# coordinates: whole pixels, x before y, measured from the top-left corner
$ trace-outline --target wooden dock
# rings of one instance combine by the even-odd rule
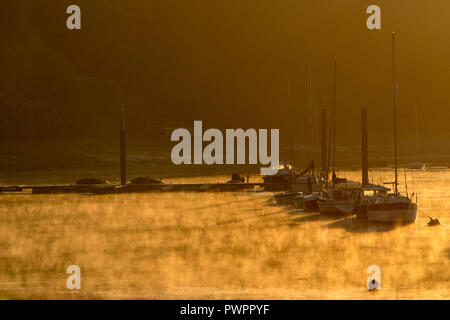
[[[167,192],[231,192],[261,188],[273,190],[286,190],[288,186],[283,184],[246,183],[198,183],[194,184],[128,184],[124,185],[114,184],[82,185],[54,185],[8,186],[0,187],[0,193],[7,194],[22,194],[26,193],[39,194],[89,194],[108,194],[131,193]]]

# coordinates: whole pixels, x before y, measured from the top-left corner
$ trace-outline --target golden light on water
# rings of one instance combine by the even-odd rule
[[[364,1],[250,0],[245,1],[79,0],[69,9],[67,1],[41,0],[0,1],[0,29],[9,30],[0,37],[0,291],[0,299],[450,299],[450,189],[450,129],[450,46],[447,42],[449,1],[441,0],[439,6],[416,0],[381,1],[377,4]],[[176,192],[120,193],[140,186],[122,186],[131,181],[180,184],[230,182],[239,181],[262,182],[252,174],[275,168],[283,160],[278,170],[291,176],[317,170],[326,171],[327,188],[341,177],[367,186],[367,168],[383,167],[369,171],[371,183],[397,185],[392,169],[398,165],[425,169],[405,172],[409,190],[405,190],[403,171],[398,174],[402,192],[418,200],[418,223],[406,225],[367,224],[352,217],[331,218],[276,204],[273,193],[259,190],[236,192]],[[59,185],[92,180],[121,182],[119,193],[113,184],[103,189],[115,193],[107,195],[69,194],[31,194],[16,192],[24,185],[52,185],[39,189],[62,191]],[[381,271],[381,290],[368,292],[368,266],[378,266]],[[81,267],[81,290],[67,289],[68,266]],[[244,144],[228,145],[227,135],[248,143],[243,154]],[[298,178],[313,191],[318,179]],[[440,225],[428,227],[429,217],[440,220]],[[265,148],[263,136],[270,131],[270,142]],[[176,141],[177,131],[187,141]],[[341,183],[344,189],[357,185]],[[351,170],[334,173],[343,167]],[[416,206],[407,206],[414,214]],[[361,180],[360,166],[365,173]]]
[[[449,192],[446,183],[450,177],[450,170],[424,170],[408,174],[410,192],[419,193],[420,212],[417,223],[405,226],[361,225],[352,218],[323,218],[316,214],[304,214],[296,209],[275,205],[272,192],[213,193],[159,193],[94,196],[90,195],[3,195],[0,210],[0,298],[125,299],[139,298],[162,299],[219,299],[223,298],[260,299],[449,299],[450,235],[448,223],[450,216]],[[73,264],[80,265],[82,276],[82,290],[66,290],[66,268]],[[369,293],[366,286],[368,265],[378,265],[381,269],[381,289],[375,294]],[[206,178],[174,179],[170,182],[226,181],[230,177],[210,177]],[[374,172],[374,179],[390,180],[391,171]],[[428,216],[440,218],[441,226],[427,227]],[[342,174],[355,180],[359,178],[359,171],[347,171]]]

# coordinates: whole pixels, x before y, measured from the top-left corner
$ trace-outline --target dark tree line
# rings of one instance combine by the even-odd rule
[[[435,9],[421,2],[388,4],[382,8],[394,18],[383,20],[382,31],[370,33],[365,27],[365,7],[359,0],[346,0],[347,6],[331,0],[328,5],[296,0],[284,0],[281,5],[271,0],[238,1],[136,0],[1,0],[0,8],[0,140],[84,137],[117,137],[120,120],[121,95],[125,103],[128,134],[158,138],[166,133],[165,128],[191,124],[195,120],[202,120],[207,127],[230,128],[287,128],[294,126],[297,142],[306,142],[307,122],[307,62],[310,55],[313,62],[313,100],[318,109],[331,107],[332,63],[338,58],[338,137],[347,143],[359,143],[358,126],[361,106],[368,108],[370,120],[377,128],[371,136],[372,141],[388,143],[390,122],[386,121],[391,108],[390,32],[397,29],[399,36],[399,60],[400,106],[403,122],[402,132],[414,135],[414,126],[405,125],[414,119],[412,112],[415,103],[419,103],[421,134],[448,134],[448,105],[450,98],[447,86],[450,81],[450,47],[438,39],[446,27],[445,10]],[[66,28],[66,7],[72,4],[78,4],[82,10],[82,30],[70,31]],[[287,79],[291,83],[291,95],[287,98]],[[427,19],[428,15],[435,17],[432,25]],[[412,21],[420,13],[425,18]]]

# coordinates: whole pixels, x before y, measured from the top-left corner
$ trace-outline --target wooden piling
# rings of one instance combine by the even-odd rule
[[[122,106],[121,126],[120,137],[120,156],[121,176],[121,183],[122,185],[126,185],[126,148],[125,129],[126,131],[125,124],[125,108],[123,104]]]
[[[362,149],[362,185],[363,187],[368,185],[369,183],[368,168],[368,147],[367,114],[367,109],[362,107],[361,112],[361,127],[362,133],[361,137]]]
[[[327,175],[327,122],[327,113],[326,109],[322,109],[321,118],[321,169],[322,175],[325,179]]]

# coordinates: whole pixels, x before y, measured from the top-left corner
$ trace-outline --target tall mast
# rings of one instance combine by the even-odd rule
[[[361,112],[361,125],[362,133],[361,137],[362,147],[362,186],[364,187],[368,185],[369,185],[368,164],[368,137],[367,116],[367,109],[362,107]]]
[[[309,110],[308,115],[309,121],[308,126],[309,124],[309,132],[311,144],[313,151],[315,156],[318,151],[318,141],[317,118],[317,111],[315,108],[313,101],[312,75],[312,67],[311,56],[308,59],[308,104]]]
[[[126,128],[125,121],[125,106],[123,102],[122,101],[121,120],[120,141],[120,150],[121,178],[121,185],[126,185],[126,141],[125,132]]]
[[[337,96],[336,98],[337,92],[337,63],[335,60],[334,67],[334,78],[333,97],[333,172],[335,172],[335,163],[336,145],[336,104]]]
[[[416,102],[415,104],[415,119],[416,135],[415,156],[416,160],[414,161],[418,161],[419,159],[419,133],[418,116],[418,107]]]
[[[295,174],[295,164],[294,145],[294,139],[293,126],[292,119],[293,115],[292,115],[289,117],[290,121],[289,121],[291,137],[290,136],[291,147],[290,145],[292,168],[292,173]],[[289,100],[290,96],[290,83],[289,74],[287,77],[287,103],[288,113],[291,111],[290,108]]]
[[[324,107],[322,110],[321,117],[321,170],[322,176],[324,179],[328,179],[327,164],[327,111]]]
[[[335,169],[335,119],[336,97],[336,83],[337,65],[336,60],[334,64],[333,86],[333,93],[331,109],[330,126],[329,138],[328,147],[328,153],[327,174],[327,182],[328,180],[328,176],[330,169],[331,144],[333,143],[333,173]]]
[[[392,54],[393,64],[393,98],[394,120],[394,147],[395,175],[394,190],[396,197],[398,194],[398,161],[397,138],[397,100],[398,88],[396,74],[396,54],[395,31],[392,34],[392,50],[393,56]]]

